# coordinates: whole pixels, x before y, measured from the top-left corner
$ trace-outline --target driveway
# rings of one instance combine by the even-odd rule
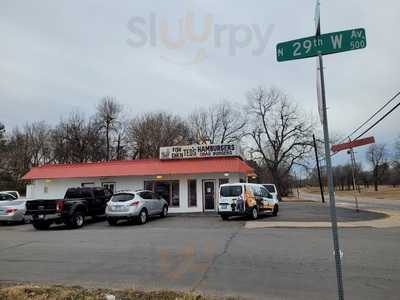
[[[258,229],[244,229],[245,219],[240,219],[224,222],[218,216],[208,215],[204,216],[174,216],[164,219],[156,219],[144,226],[126,225],[111,227],[105,222],[92,223],[79,230],[51,229],[47,231],[36,231],[29,225],[0,227],[0,282],[36,282],[103,287],[133,287],[145,289],[173,289],[196,290],[215,295],[238,295],[252,299],[336,299],[336,281],[330,229],[288,229],[280,228]],[[396,228],[386,229],[357,228],[340,230],[341,247],[344,253],[343,267],[345,292],[348,299],[397,299],[400,292],[400,263],[398,256],[400,230]],[[297,205],[283,204],[280,218],[298,216],[302,209]],[[304,203],[303,210],[307,211],[307,207],[317,215],[322,211],[314,204]]]

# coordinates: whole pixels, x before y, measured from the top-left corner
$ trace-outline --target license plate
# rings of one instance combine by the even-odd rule
[[[223,204],[222,206],[221,204],[221,209],[226,209],[227,208],[227,204]]]
[[[112,209],[114,211],[124,211],[126,208],[123,206],[113,206]]]

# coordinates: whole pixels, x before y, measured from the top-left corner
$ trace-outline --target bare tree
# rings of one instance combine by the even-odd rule
[[[385,169],[386,171],[385,164],[387,167],[387,155],[386,148],[385,144],[373,144],[368,147],[368,149],[366,155],[366,157],[373,169],[372,172],[374,184],[374,187],[375,191],[378,191],[378,186],[380,181],[380,177],[384,175]]]
[[[184,145],[190,143],[190,131],[186,123],[178,117],[167,113],[147,113],[140,117],[132,120],[129,126],[128,133],[131,149],[131,155],[133,159],[154,158],[159,158],[159,148],[164,146]]]
[[[395,144],[394,149],[394,159],[396,163],[400,165],[400,137],[399,135],[398,139]]]
[[[115,151],[115,158],[116,160],[120,160],[125,159],[128,155],[128,143],[129,141],[128,136],[128,132],[129,122],[125,119],[124,119],[119,122],[115,128],[115,136],[114,140],[115,148],[114,153]]]
[[[239,142],[243,135],[246,121],[242,113],[237,109],[228,101],[223,101],[218,104],[212,106],[207,109],[201,109],[194,112],[189,116],[189,122],[194,138],[197,143],[203,144],[208,143],[212,144],[217,143],[232,143]]]
[[[78,112],[72,112],[67,120],[61,120],[59,124],[52,130],[51,139],[51,143],[53,147],[53,162],[62,163],[69,163],[95,161],[99,161],[104,159],[104,138],[99,133],[99,129],[93,121],[86,121],[83,115]]]
[[[117,102],[115,98],[107,96],[101,100],[97,108],[97,115],[96,117],[99,128],[105,132],[106,146],[106,161],[109,161],[111,157],[110,153],[111,145],[110,147],[111,136],[111,132],[113,132],[119,124],[119,117],[122,110],[122,106]]]
[[[31,162],[30,161],[31,166],[36,166],[50,162],[51,158],[51,151],[50,136],[51,132],[50,130],[50,126],[43,121],[30,124],[26,124],[24,128],[24,133],[28,147],[29,154]]]
[[[250,91],[247,96],[248,100],[248,114],[250,118],[247,135],[250,139],[250,154],[270,171],[275,184],[279,187],[283,194],[285,194],[285,189],[282,184],[284,178],[289,176],[291,170],[294,165],[304,165],[304,160],[312,149],[312,142],[313,124],[312,120],[301,112],[296,105],[292,103],[284,93],[277,89],[272,88],[268,90],[259,87]]]

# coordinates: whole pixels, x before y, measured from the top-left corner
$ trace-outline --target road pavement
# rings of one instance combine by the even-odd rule
[[[124,224],[112,228],[105,222],[91,223],[79,230],[66,230],[62,227],[51,229],[47,231],[36,231],[29,225],[0,227],[0,282],[32,282],[103,287],[133,287],[145,289],[172,289],[195,290],[214,295],[239,296],[256,299],[337,299],[333,251],[330,229],[287,229],[283,228],[251,229],[244,228],[245,220],[241,219],[225,222],[215,215],[201,216],[176,216],[163,219],[156,219],[142,226]],[[344,283],[346,299],[399,299],[400,289],[399,228],[382,229],[355,228],[339,230],[341,246],[344,253],[343,262]],[[296,211],[301,211],[299,205],[283,204],[280,212],[281,218],[296,217]],[[314,217],[319,218],[320,209],[313,209],[319,205],[303,203],[303,210],[315,211]]]

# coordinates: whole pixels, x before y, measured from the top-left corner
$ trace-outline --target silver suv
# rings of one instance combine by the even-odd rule
[[[115,193],[111,198],[106,207],[106,215],[108,223],[112,226],[117,224],[118,221],[123,219],[128,220],[134,220],[141,224],[143,224],[147,222],[149,216],[158,215],[162,217],[166,217],[168,213],[168,203],[152,191],[142,190],[137,191],[124,191]]]

